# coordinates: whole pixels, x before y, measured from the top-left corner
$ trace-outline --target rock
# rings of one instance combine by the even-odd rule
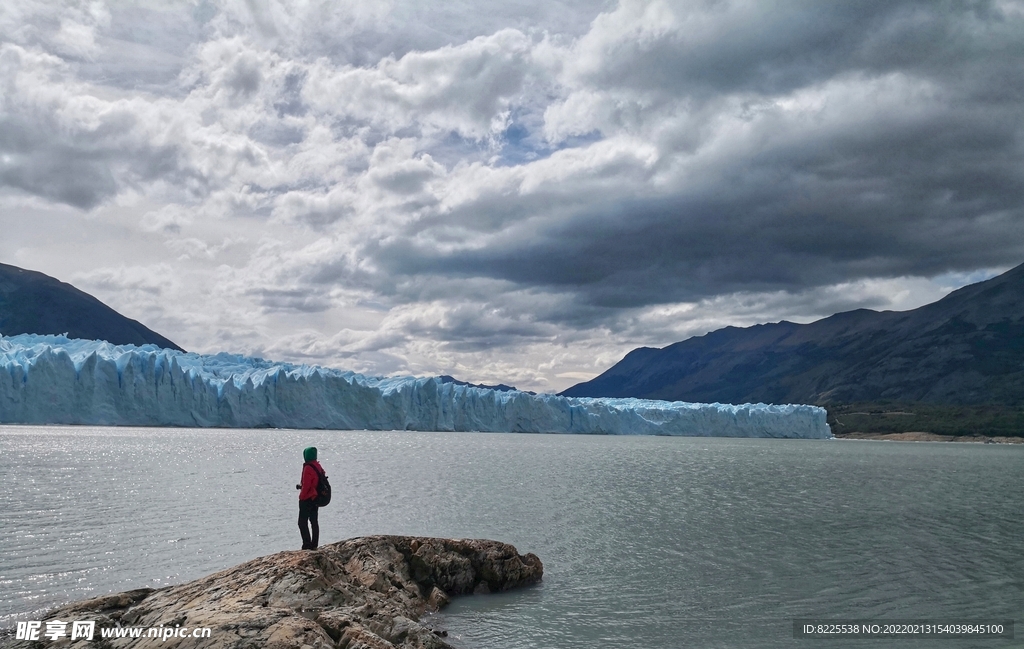
[[[236,648],[439,649],[449,648],[438,633],[417,622],[422,613],[443,608],[452,596],[474,593],[498,592],[541,581],[543,564],[535,554],[520,555],[514,546],[494,541],[388,536],[369,536],[334,543],[312,551],[288,551],[266,556],[188,583],[157,589],[141,589],[73,603],[47,613],[46,620],[96,620],[94,647],[100,648],[135,647],[166,647],[185,642],[190,649]],[[140,638],[100,639],[100,629],[118,627],[211,628],[210,638]],[[55,646],[70,643],[66,637],[56,641],[14,642],[14,647]]]

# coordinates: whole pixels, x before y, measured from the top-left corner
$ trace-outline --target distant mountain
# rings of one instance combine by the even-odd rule
[[[0,334],[11,336],[24,333],[45,334],[67,334],[71,338],[105,341],[116,344],[154,344],[164,348],[182,350],[178,345],[134,320],[121,315],[92,296],[45,274],[0,263]]]
[[[958,289],[937,302],[906,312],[859,310],[842,313],[805,325],[785,321],[743,328],[729,327],[658,349],[641,347],[627,354],[623,360],[593,380],[575,385],[562,393],[566,396],[627,397],[704,402],[743,403],[747,402],[832,404],[885,401],[945,404],[996,404],[1024,407],[1024,264],[994,278]]]
[[[503,384],[492,385],[480,384],[474,384],[457,379],[449,375],[442,375],[438,377],[442,383],[452,383],[458,385],[487,389],[498,391],[520,391],[516,387]],[[536,394],[535,392],[527,391],[522,391],[528,394]]]

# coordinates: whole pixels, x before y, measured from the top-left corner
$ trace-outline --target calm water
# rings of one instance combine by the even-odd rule
[[[465,648],[720,647],[883,647],[894,640],[829,641],[792,639],[792,618],[1013,618],[1020,624],[1016,640],[895,642],[906,647],[1024,646],[1024,446],[960,444],[391,432],[342,432],[30,427],[0,427],[0,628],[61,603],[113,591],[181,582],[275,551],[298,548],[296,490],[303,446],[316,445],[335,490],[334,502],[321,512],[322,542],[376,533],[495,538],[539,555],[546,565],[543,585],[512,593],[460,599],[434,622],[448,628],[452,644]]]

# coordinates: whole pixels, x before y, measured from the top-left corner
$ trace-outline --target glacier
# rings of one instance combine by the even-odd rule
[[[438,377],[368,377],[349,371],[272,361],[226,353],[203,355],[150,346],[115,345],[102,341],[72,339],[62,336],[25,334],[0,338],[0,423],[194,427],[405,430],[800,438],[831,438],[824,409],[809,405],[707,404],[616,398],[576,398],[489,389],[444,382]]]

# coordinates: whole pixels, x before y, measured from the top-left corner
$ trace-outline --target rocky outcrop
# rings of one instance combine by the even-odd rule
[[[497,592],[541,581],[543,566],[534,554],[520,555],[514,546],[494,541],[384,536],[370,536],[330,544],[313,551],[287,551],[263,557],[188,583],[159,589],[142,589],[74,603],[48,613],[47,620],[97,620],[95,647],[142,647],[237,648],[440,649],[449,647],[441,635],[418,621],[423,613],[443,608],[454,595]],[[162,627],[211,628],[209,638],[182,638],[100,639],[100,627]],[[59,646],[60,642],[45,641],[14,646]]]

